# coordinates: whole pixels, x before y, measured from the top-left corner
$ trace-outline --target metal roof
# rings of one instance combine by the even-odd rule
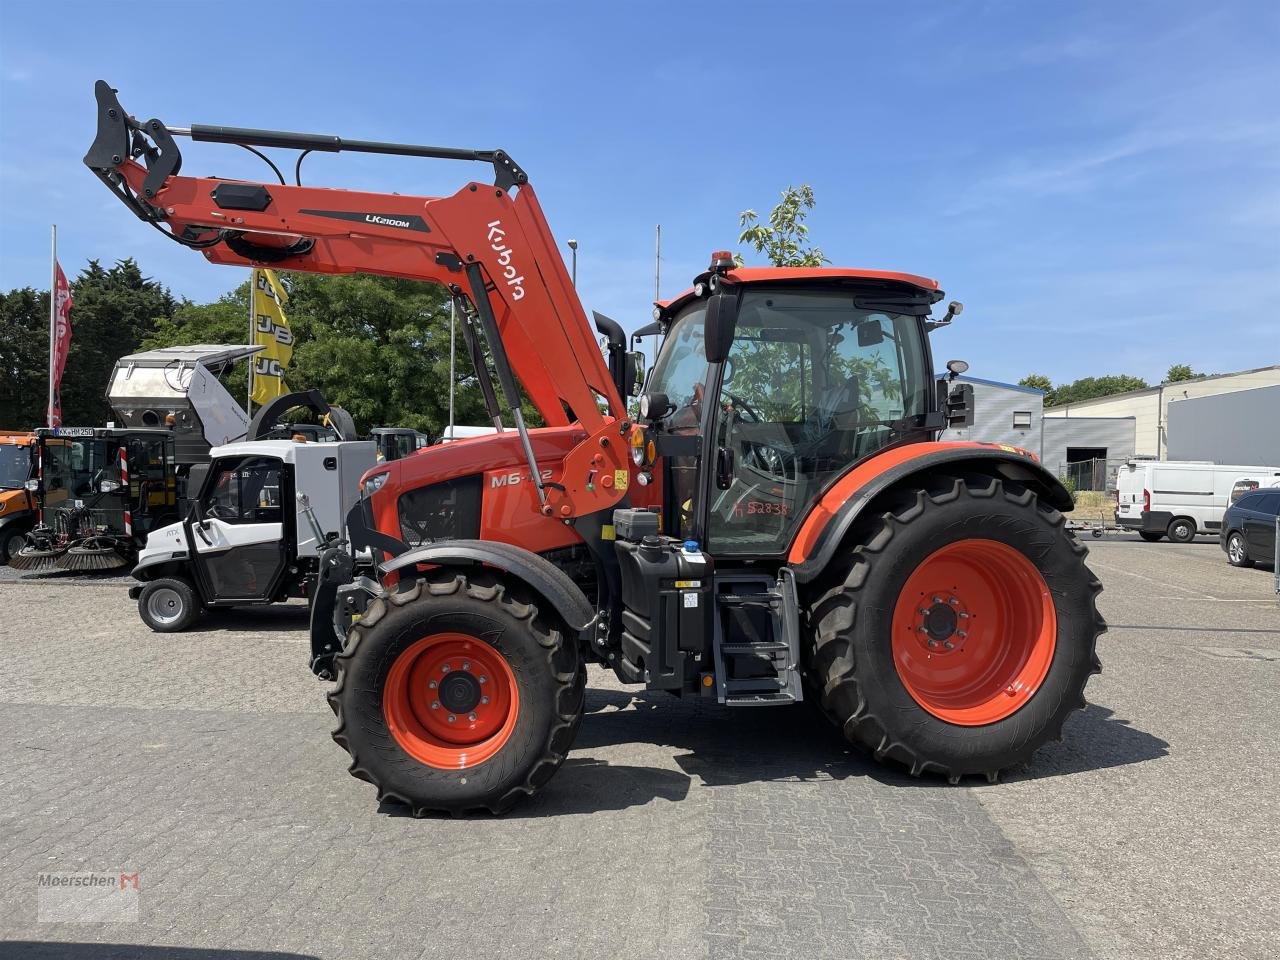
[[[122,357],[115,363],[117,367],[133,365],[144,367],[166,366],[175,362],[194,364],[199,362],[207,366],[235,361],[252,355],[264,349],[263,345],[200,344],[176,346],[146,351]]]

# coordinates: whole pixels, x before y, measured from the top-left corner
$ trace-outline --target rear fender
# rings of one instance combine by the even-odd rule
[[[939,470],[960,468],[1019,482],[1033,490],[1040,499],[1062,512],[1070,512],[1074,505],[1071,495],[1058,479],[1047,471],[1030,452],[1012,446],[964,441],[918,443],[889,449],[853,467],[830,487],[802,522],[788,555],[788,563],[800,583],[812,581],[825,569],[856,520],[876,498],[897,487],[917,485],[923,477]]]

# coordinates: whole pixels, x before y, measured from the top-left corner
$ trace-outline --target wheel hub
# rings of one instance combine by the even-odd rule
[[[481,686],[476,678],[466,669],[457,669],[447,674],[439,683],[439,700],[442,707],[453,713],[469,713],[481,702]]]
[[[914,630],[921,644],[932,652],[946,652],[963,647],[963,642],[968,636],[966,622],[970,616],[962,601],[951,592],[941,591],[927,597],[928,605],[922,604],[918,607]]]

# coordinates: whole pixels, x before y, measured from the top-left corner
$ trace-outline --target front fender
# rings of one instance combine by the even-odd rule
[[[413,568],[420,564],[450,566],[479,564],[497,568],[517,579],[547,601],[548,605],[581,637],[585,638],[594,623],[595,609],[586,596],[567,574],[538,554],[513,545],[492,541],[470,540],[451,540],[427,544],[395,557],[380,566],[379,571],[384,576]]]
[[[825,569],[856,519],[876,497],[892,488],[939,469],[962,465],[972,470],[1018,481],[1033,489],[1039,497],[1059,511],[1070,512],[1074,505],[1071,495],[1058,479],[1047,471],[1030,452],[1013,446],[969,441],[915,443],[888,449],[854,466],[831,485],[803,520],[788,555],[788,563],[799,582],[812,581]]]

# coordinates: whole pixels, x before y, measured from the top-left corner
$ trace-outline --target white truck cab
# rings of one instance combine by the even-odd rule
[[[143,583],[129,591],[138,600],[141,616],[152,628],[162,632],[185,629],[202,609],[268,603],[309,595],[322,543],[316,525],[325,538],[344,536],[344,517],[359,498],[359,477],[376,464],[376,446],[371,440],[316,443],[280,439],[238,442],[212,448],[211,461],[184,520],[151,532],[132,575]]]

